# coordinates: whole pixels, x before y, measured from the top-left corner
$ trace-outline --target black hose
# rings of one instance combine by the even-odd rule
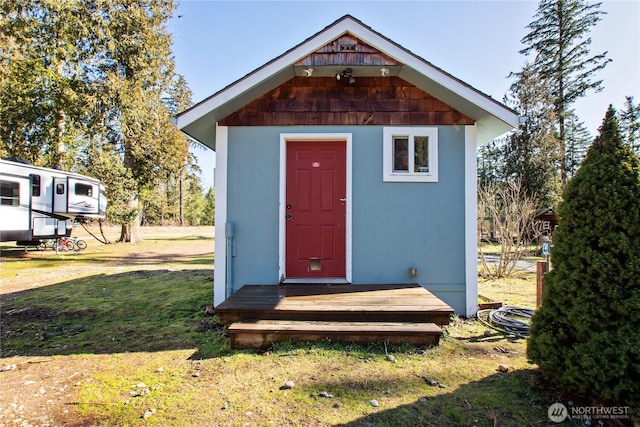
[[[80,224],[87,233],[89,234],[96,240],[103,244],[107,244],[107,241],[104,241],[99,238],[95,235],[89,231],[83,222],[80,222]]]
[[[477,319],[486,326],[508,335],[513,335],[525,339],[528,334],[530,325],[530,321],[535,311],[531,309],[522,308],[513,306],[506,306],[495,309],[479,310],[476,315]],[[522,319],[529,319],[529,321],[525,321]]]

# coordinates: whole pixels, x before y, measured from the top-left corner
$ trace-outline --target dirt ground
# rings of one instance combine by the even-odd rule
[[[100,369],[95,358],[91,360],[75,357],[73,361],[66,357],[55,357],[53,358],[13,358],[3,361],[0,374],[0,426],[61,426],[82,425],[69,420],[69,408],[73,403],[74,389],[80,386],[83,381],[91,381],[91,376]]]
[[[74,404],[75,390],[84,382],[92,381],[92,377],[100,370],[101,355],[71,355],[48,357],[18,357],[0,358],[0,427],[17,426],[25,427],[34,426],[76,426],[87,425],[80,421],[70,418],[70,409]],[[51,251],[39,252],[31,248],[28,252],[24,253],[6,245],[1,257],[0,268],[0,326],[7,313],[1,303],[4,298],[13,293],[55,284],[86,273],[86,265],[69,265],[43,277],[37,274],[37,269],[26,267],[18,274],[13,275],[5,274],[2,270],[2,264],[19,260],[37,260],[43,256],[51,255]],[[124,269],[134,263],[136,269],[148,269],[157,268],[166,262],[171,262],[176,255],[170,245],[164,248],[159,245],[152,250],[146,250],[142,253],[136,253],[134,247],[129,255],[95,267],[95,272],[105,272]],[[213,236],[213,227],[143,227],[142,232],[143,239],[158,236],[168,236],[175,237],[191,235]],[[187,248],[181,248],[179,256],[198,255],[212,252],[212,248],[192,245]],[[81,228],[74,229],[73,236],[85,239],[93,246],[101,245]],[[105,235],[112,241],[117,240],[120,230],[116,227],[107,227]],[[136,257],[144,257],[145,263],[136,263]],[[97,232],[97,228],[90,228],[90,232]]]

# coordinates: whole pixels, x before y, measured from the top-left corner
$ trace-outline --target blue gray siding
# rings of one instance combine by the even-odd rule
[[[238,289],[245,284],[275,284],[279,282],[278,271],[279,220],[278,215],[280,133],[351,133],[353,150],[352,201],[352,283],[399,283],[418,282],[433,292],[460,313],[465,311],[464,127],[442,126],[439,130],[439,183],[385,183],[382,179],[382,127],[230,127],[228,151],[228,221],[235,225],[235,256],[233,260],[234,289]],[[409,267],[416,267],[419,273],[417,278],[409,278]]]

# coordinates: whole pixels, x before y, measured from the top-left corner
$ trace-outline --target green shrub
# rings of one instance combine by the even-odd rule
[[[636,409],[640,408],[640,250],[640,159],[622,142],[614,109],[610,107],[600,128],[600,135],[596,138],[579,170],[567,185],[558,209],[560,224],[553,235],[552,270],[545,278],[545,290],[542,304],[532,320],[527,353],[532,362],[537,363],[548,380],[562,389],[601,404],[613,402]]]

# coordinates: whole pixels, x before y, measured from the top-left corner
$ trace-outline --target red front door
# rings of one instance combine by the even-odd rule
[[[346,141],[288,141],[287,145],[286,174],[286,278],[345,278],[346,266]]]

